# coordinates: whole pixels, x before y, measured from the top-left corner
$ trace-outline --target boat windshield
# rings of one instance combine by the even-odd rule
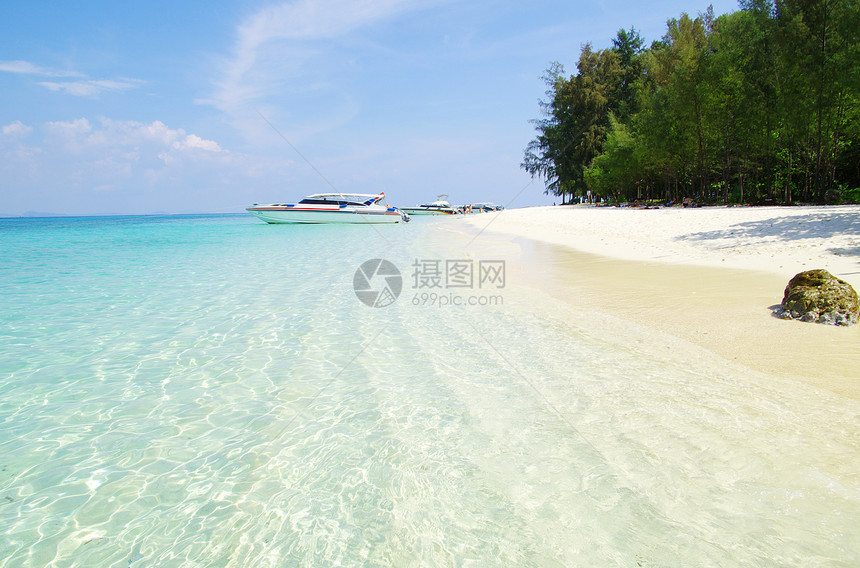
[[[349,200],[349,196],[342,196],[345,198],[304,198],[298,203],[303,204],[332,205],[352,205],[361,206],[366,205],[364,201]]]

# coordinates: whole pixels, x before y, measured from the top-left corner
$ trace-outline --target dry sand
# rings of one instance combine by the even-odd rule
[[[781,301],[786,281],[799,271],[823,267],[860,290],[860,206],[777,208],[681,208],[645,209],[580,206],[510,209],[500,214],[480,215],[457,219],[484,233],[520,238],[524,261],[532,284],[568,302],[635,322],[706,348],[721,357],[760,371],[813,385],[853,398],[860,398],[860,325],[847,328],[778,320],[770,309]]]

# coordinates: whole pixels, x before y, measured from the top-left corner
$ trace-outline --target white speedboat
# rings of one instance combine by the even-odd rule
[[[310,195],[295,203],[254,204],[245,210],[267,223],[394,223],[409,221],[409,216],[396,207],[390,207],[381,203],[386,194],[356,194],[327,193]]]
[[[454,215],[460,213],[459,210],[451,206],[447,199],[447,195],[438,195],[437,200],[431,203],[424,204],[414,207],[410,207],[402,208],[403,211],[411,215]]]

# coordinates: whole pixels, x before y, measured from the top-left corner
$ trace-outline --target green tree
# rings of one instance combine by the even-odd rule
[[[612,41],[612,51],[617,55],[620,69],[613,99],[610,103],[610,109],[620,121],[626,122],[639,111],[641,96],[640,92],[644,71],[644,62],[642,57],[644,41],[633,26],[629,31],[622,29],[618,31],[616,36]]]
[[[787,130],[792,148],[796,148],[804,163],[803,195],[820,203],[829,199],[830,191],[837,185],[836,170],[840,152],[851,143],[851,122],[856,115],[858,85],[858,29],[860,25],[860,8],[853,0],[776,0],[774,7],[774,16],[778,27],[783,69],[786,77],[782,92],[793,104],[784,111],[790,126]]]
[[[771,37],[772,32],[768,17],[761,17],[750,11],[740,11],[715,20],[709,39],[711,53],[708,59],[706,83],[709,96],[708,112],[706,118],[713,136],[711,142],[711,163],[720,180],[721,190],[714,194],[724,202],[729,201],[732,188],[739,188],[739,198],[743,199],[744,180],[751,170],[757,172],[753,177],[757,179],[759,171],[765,171],[771,162],[772,125],[776,123],[775,71]]]
[[[602,196],[639,198],[661,187],[667,201],[690,197],[711,202],[780,200],[787,203],[798,199],[831,202],[842,192],[860,197],[860,8],[857,0],[740,0],[740,11],[715,18],[711,9],[693,19],[687,13],[668,21],[666,35],[646,49],[635,28],[618,31],[609,50],[593,50],[589,44],[583,47],[574,76],[566,77],[559,65],[548,70],[549,99],[541,105],[546,117],[536,123],[539,136],[528,145],[523,167],[533,175],[545,176],[547,191],[564,196],[590,190]]]
[[[566,178],[566,154],[565,150],[566,142],[563,137],[563,122],[565,117],[556,106],[557,94],[565,82],[563,65],[554,61],[542,77],[548,88],[545,94],[549,99],[538,101],[544,118],[532,121],[538,134],[527,146],[521,166],[533,177],[542,177],[545,181],[545,193],[561,196],[563,204],[568,188],[565,184]]]
[[[610,197],[616,201],[621,201],[623,196],[632,196],[641,168],[637,162],[636,143],[629,129],[611,114],[609,118],[610,128],[603,146],[603,152],[594,158],[591,164],[584,172],[584,178],[589,189],[596,195],[600,197]],[[642,197],[635,194],[636,198]]]
[[[620,72],[617,54],[609,50],[593,51],[589,43],[582,48],[577,67],[579,73],[566,79],[563,76],[563,68],[557,63],[548,69],[544,78],[550,89],[546,92],[550,100],[541,104],[546,118],[536,122],[537,137],[529,143],[521,166],[533,176],[543,177],[546,182],[546,192],[562,196],[563,201],[567,195],[583,194],[587,188],[583,175],[593,158],[600,153],[609,123],[609,103],[613,96]]]

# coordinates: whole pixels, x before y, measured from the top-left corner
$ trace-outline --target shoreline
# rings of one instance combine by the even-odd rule
[[[590,205],[550,206],[506,210],[496,214],[471,216],[461,219],[477,229],[514,235],[564,246],[585,252],[616,259],[745,269],[775,273],[789,278],[804,270],[823,267],[860,290],[860,205],[779,207],[708,207],[692,208],[670,207],[655,209],[624,207],[597,207]]]
[[[860,326],[839,327],[780,320],[772,315],[772,308],[780,303],[787,280],[800,271],[822,267],[860,289],[860,206],[793,208],[715,208],[642,210],[581,206],[506,210],[495,219],[482,215],[457,219],[477,231],[515,238],[521,250],[526,285],[543,291],[575,307],[601,312],[683,340],[755,371],[809,384],[851,398],[860,399],[860,380],[856,377],[860,364]]]

